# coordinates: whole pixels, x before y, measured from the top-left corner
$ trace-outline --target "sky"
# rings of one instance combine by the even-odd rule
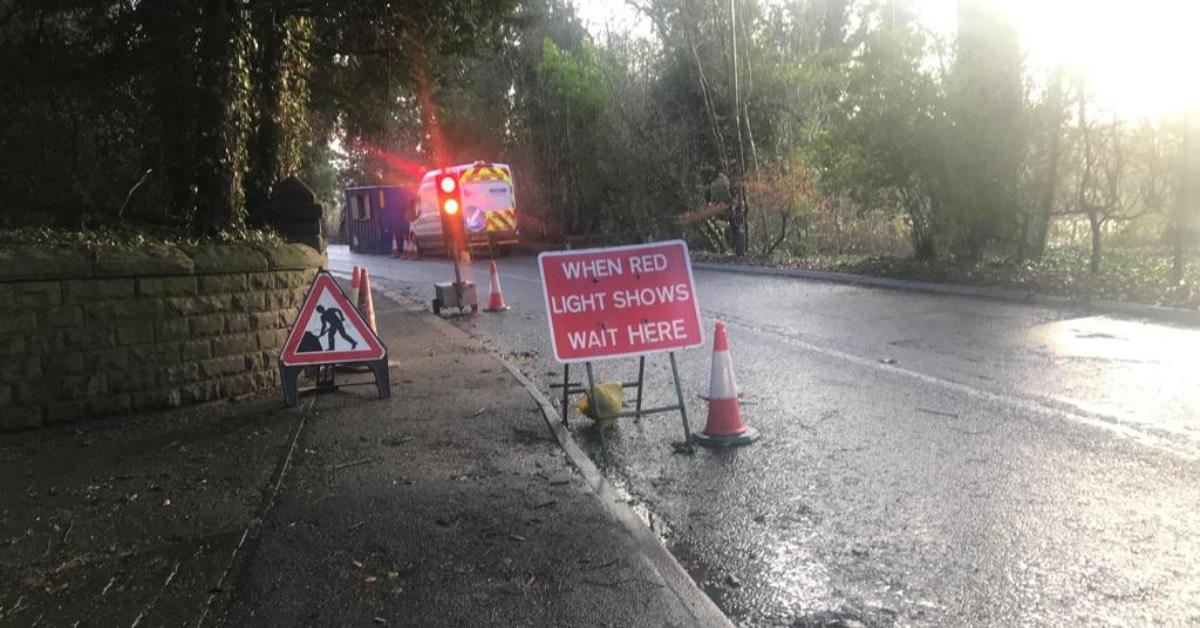
[[[1008,10],[1021,33],[1027,66],[1035,77],[1062,63],[1083,75],[1097,101],[1127,119],[1160,119],[1200,105],[1200,0],[992,0]],[[574,0],[583,24],[596,36],[607,28],[653,37],[653,32],[647,21],[622,0]],[[934,32],[951,37],[955,28],[956,0],[913,0],[922,22]]]

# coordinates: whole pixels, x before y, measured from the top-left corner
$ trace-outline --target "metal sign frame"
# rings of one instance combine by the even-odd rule
[[[337,388],[334,378],[334,365],[364,365],[374,374],[380,399],[390,397],[390,376],[388,370],[387,347],[366,322],[357,308],[353,306],[341,287],[327,270],[321,268],[314,277],[295,320],[289,328],[289,333],[278,359],[281,383],[286,406],[294,406],[298,404],[299,391],[297,381],[299,374],[307,369],[317,369],[318,375],[316,390],[332,390]],[[378,348],[370,358],[356,358],[351,352],[336,352],[322,359],[306,359],[300,363],[294,359],[303,329],[298,326],[302,321],[307,325],[320,296],[317,289],[329,291],[334,300],[341,307],[347,322],[352,324],[368,345],[375,344]],[[312,357],[321,358],[319,352]]]
[[[596,388],[593,361],[633,357],[638,357],[638,369],[637,380],[633,382],[622,382],[622,389],[636,388],[636,404],[634,410],[626,410],[602,417],[615,419],[631,417],[638,421],[645,415],[679,411],[684,433],[683,449],[689,453],[695,452],[675,354],[677,350],[704,345],[704,331],[695,290],[695,283],[686,242],[677,240],[611,247],[545,252],[538,256],[538,265],[549,327],[554,358],[564,365],[562,384],[552,383],[551,388],[561,388],[562,395],[561,418],[564,426],[569,426],[570,396],[578,394],[590,394]],[[554,314],[551,303],[551,291],[547,280],[544,259],[556,257],[575,257],[592,253],[610,254],[614,252],[661,249],[665,246],[680,246],[685,267],[692,311],[695,320],[696,338],[692,341],[675,346],[624,353],[617,353],[600,356],[564,359],[559,353],[555,335]],[[676,399],[676,404],[643,409],[646,356],[660,353],[666,353],[670,362]],[[571,364],[583,363],[586,372],[587,386],[571,380]],[[603,452],[607,457],[607,440],[601,428],[600,439]]]

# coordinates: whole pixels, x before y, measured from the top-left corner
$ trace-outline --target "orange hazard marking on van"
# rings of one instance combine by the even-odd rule
[[[504,210],[487,212],[487,217],[486,221],[488,231],[510,231],[515,229],[516,223],[516,216],[514,208],[508,208]]]

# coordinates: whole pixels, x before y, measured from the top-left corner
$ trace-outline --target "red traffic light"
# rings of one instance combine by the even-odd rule
[[[459,207],[459,202],[455,199],[452,198],[444,200],[443,205],[443,211],[448,215],[454,215],[458,213]]]
[[[446,175],[441,177],[438,184],[443,193],[448,194],[455,192],[457,185],[457,180],[452,176]]]

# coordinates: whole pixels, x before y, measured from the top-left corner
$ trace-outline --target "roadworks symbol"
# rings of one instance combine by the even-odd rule
[[[387,356],[382,344],[330,275],[323,271],[316,276],[298,316],[292,327],[280,359],[283,364],[288,366],[377,360]]]

